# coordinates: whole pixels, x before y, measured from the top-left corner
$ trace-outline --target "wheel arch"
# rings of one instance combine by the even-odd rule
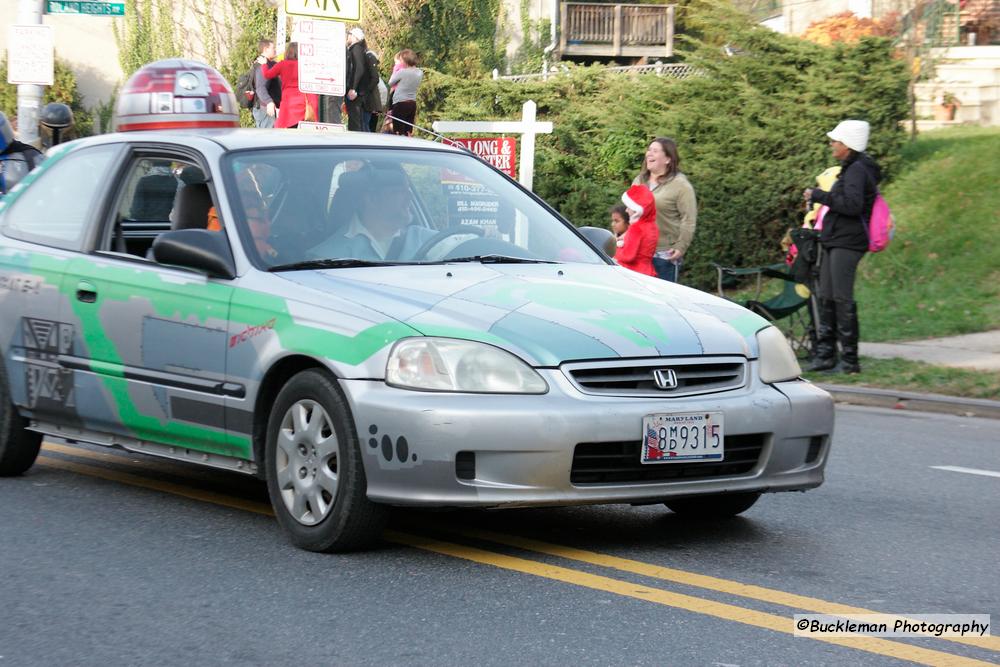
[[[261,381],[254,404],[252,428],[253,459],[257,464],[257,474],[262,480],[265,476],[265,466],[262,465],[266,443],[268,421],[270,417],[270,409],[282,388],[292,377],[305,370],[316,369],[329,375],[336,385],[340,379],[333,370],[316,358],[296,354],[283,357],[275,362],[268,370]]]

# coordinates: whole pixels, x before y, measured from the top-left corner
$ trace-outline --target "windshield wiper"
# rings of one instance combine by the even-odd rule
[[[489,254],[485,255],[478,255],[465,257],[451,258],[442,261],[442,263],[475,262],[479,262],[484,264],[493,263],[501,264],[514,263],[536,263],[555,264],[560,262],[547,260],[519,257],[495,254]]]
[[[351,258],[342,258],[340,259],[324,259],[308,260],[290,263],[276,265],[268,268],[267,271],[272,272],[315,269],[325,269],[340,268],[363,267],[382,266],[393,265],[395,262],[374,261]]]

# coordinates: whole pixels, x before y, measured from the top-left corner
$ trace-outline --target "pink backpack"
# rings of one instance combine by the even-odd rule
[[[887,203],[879,191],[877,192],[866,228],[869,240],[869,252],[880,252],[886,248],[894,236],[895,228],[895,223]],[[822,229],[824,216],[829,209],[825,204],[818,212],[813,227],[818,230]]]
[[[877,191],[867,228],[870,252],[879,252],[885,249],[893,238],[895,230],[895,223],[887,203],[881,194]]]

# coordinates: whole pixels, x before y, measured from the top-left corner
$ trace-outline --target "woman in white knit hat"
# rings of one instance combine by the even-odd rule
[[[870,133],[869,123],[859,120],[844,120],[828,134],[833,157],[841,163],[841,171],[829,192],[816,188],[807,188],[803,194],[805,201],[829,206],[820,236],[821,250],[820,262],[818,339],[813,362],[809,369],[858,374],[860,367],[858,357],[859,324],[854,292],[854,285],[857,267],[869,245],[867,227],[881,174],[880,167],[865,153]],[[840,344],[839,364],[837,345],[838,340]]]

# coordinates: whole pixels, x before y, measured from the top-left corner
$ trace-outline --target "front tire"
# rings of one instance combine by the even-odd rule
[[[343,552],[366,548],[378,539],[388,517],[388,507],[371,502],[367,497],[367,483],[357,436],[347,404],[335,382],[329,375],[319,370],[306,370],[294,376],[279,392],[269,418],[265,451],[265,468],[270,499],[279,524],[296,546],[315,552]]]
[[[761,493],[733,493],[698,497],[682,498],[668,501],[664,503],[670,510],[685,517],[715,519],[733,517],[751,508],[760,497]]]
[[[2,366],[0,366],[0,477],[15,476],[23,474],[33,465],[38,455],[42,441],[42,434],[27,430],[27,420],[20,415],[11,400],[8,383]]]

